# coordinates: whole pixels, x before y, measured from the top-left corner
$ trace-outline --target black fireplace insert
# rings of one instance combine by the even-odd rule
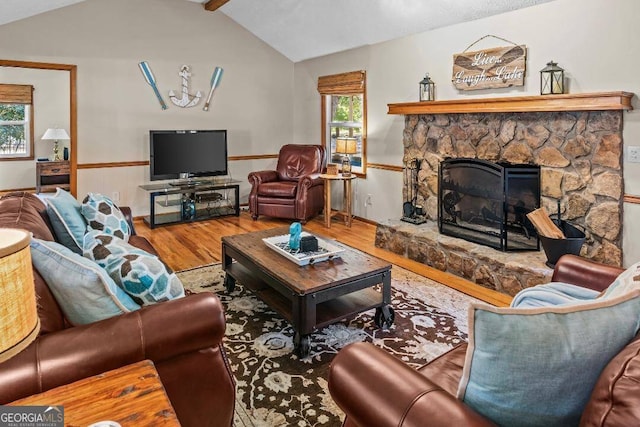
[[[494,163],[477,159],[457,158],[444,160],[440,165],[439,175],[438,220],[441,233],[481,244],[504,251],[539,250],[539,240],[535,228],[525,215],[540,206],[540,166],[502,163]]]

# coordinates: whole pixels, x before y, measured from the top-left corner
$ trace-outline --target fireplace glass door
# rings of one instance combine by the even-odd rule
[[[538,208],[540,203],[540,170],[538,166],[497,163],[474,159],[447,159],[440,164],[439,179],[439,229],[441,233],[492,247],[504,251],[539,250],[539,239],[533,226],[525,215]]]

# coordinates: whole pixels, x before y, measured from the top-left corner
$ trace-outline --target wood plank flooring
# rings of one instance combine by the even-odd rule
[[[276,227],[288,226],[292,221],[260,217],[258,221],[253,221],[248,212],[244,211],[237,217],[233,216],[198,222],[159,227],[152,230],[138,217],[134,222],[137,234],[145,237],[151,242],[165,262],[176,271],[192,268],[202,265],[221,261],[221,237],[230,235],[255,231]],[[440,271],[385,250],[375,247],[375,225],[355,218],[350,229],[340,221],[334,220],[330,229],[325,228],[323,217],[319,216],[303,226],[306,231],[325,236],[385,260],[401,267],[497,306],[507,306],[511,300],[510,296],[482,287],[459,277]]]

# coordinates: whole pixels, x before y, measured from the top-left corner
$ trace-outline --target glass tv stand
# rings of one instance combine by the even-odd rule
[[[239,181],[226,178],[220,179],[189,181],[177,181],[170,183],[148,184],[138,186],[149,193],[150,201],[150,215],[144,217],[144,221],[152,229],[158,226],[180,223],[198,221],[232,215],[239,216],[240,212],[239,203]]]

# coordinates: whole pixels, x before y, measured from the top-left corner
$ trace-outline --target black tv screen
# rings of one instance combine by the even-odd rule
[[[156,180],[175,179],[180,178],[180,174],[188,174],[188,177],[200,177],[224,175],[228,175],[227,150],[227,130],[150,130],[150,180]]]

